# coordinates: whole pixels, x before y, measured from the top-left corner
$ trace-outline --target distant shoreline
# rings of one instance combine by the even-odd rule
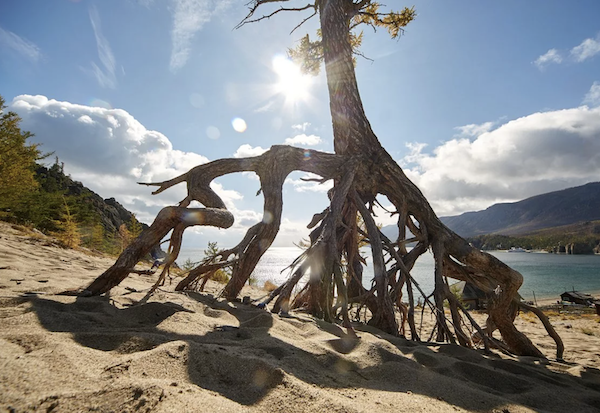
[[[574,290],[589,294],[600,299],[600,282],[589,283],[589,275],[586,282],[573,275],[570,263],[576,266],[580,261],[588,262],[587,267],[596,268],[596,258],[592,258],[589,254],[576,255],[541,253],[506,253],[506,250],[495,250],[490,252],[505,263],[524,275],[524,283],[519,292],[524,299],[533,301],[533,293],[535,292],[537,304],[541,302],[552,304],[559,300],[562,292]],[[282,272],[303,250],[293,246],[288,247],[271,247],[261,260],[253,273],[259,285],[268,280],[278,285],[285,281],[289,275],[286,271]],[[433,271],[433,258],[431,254],[424,254],[419,260],[411,273],[418,281],[427,294],[433,290],[433,279],[431,275]],[[532,274],[527,270],[537,267],[529,265],[548,261],[566,264],[568,267],[559,267],[553,274],[544,268],[536,274]],[[198,248],[182,249],[178,261],[184,262],[187,257],[197,261],[202,258],[202,250]],[[365,280],[369,279],[372,270],[369,251],[365,251],[368,264],[364,273]],[[556,273],[563,274],[556,283]],[[554,282],[553,288],[548,288],[548,284]]]
[[[581,253],[569,254],[562,252],[552,252],[544,250],[538,249],[527,250],[521,251],[512,251],[508,249],[491,249],[487,250],[481,250],[487,252],[503,252],[522,253],[545,254],[549,254],[562,256],[583,255],[600,255],[600,253]]]
[[[559,296],[554,298],[550,297],[537,297],[536,295],[536,300],[533,302],[537,301],[537,305],[538,307],[550,305],[557,304],[557,300],[560,304],[561,300],[560,299],[560,294]],[[588,294],[595,298],[596,299],[600,299],[600,290],[592,291],[585,291],[575,290],[581,293]]]

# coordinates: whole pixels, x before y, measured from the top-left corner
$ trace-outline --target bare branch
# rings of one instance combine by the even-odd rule
[[[309,20],[315,16],[317,15],[318,11],[316,7],[315,6],[313,14],[304,19],[297,25],[291,30],[290,34],[292,34]]]
[[[305,182],[316,182],[320,184],[324,183],[330,179],[328,178],[319,178],[321,179],[313,178],[301,178],[299,179]]]
[[[369,58],[366,56],[361,52],[355,50],[354,52],[353,50],[353,54],[361,57],[369,61],[374,62],[374,59]]]
[[[356,11],[360,10],[366,6],[367,5],[371,3],[371,0],[361,0],[360,2],[356,3],[354,3],[354,8]]]
[[[303,7],[293,8],[288,8],[282,7],[270,13],[254,19],[250,19],[259,6],[265,3],[273,2],[277,2],[290,1],[288,0],[267,0],[261,1],[257,0],[254,6],[246,17],[239,24],[234,27],[234,29],[238,29],[246,24],[258,22],[272,17],[281,12],[292,11],[297,12],[307,10],[311,8],[315,10],[312,16],[304,20],[307,20],[316,15],[317,11],[315,4],[310,3]],[[303,20],[292,32],[304,23]]]

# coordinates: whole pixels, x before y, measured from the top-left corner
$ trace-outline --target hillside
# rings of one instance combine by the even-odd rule
[[[64,174],[62,167],[58,162],[48,168],[39,165],[35,172],[36,178],[40,183],[42,191],[49,193],[59,193],[76,201],[79,206],[77,210],[81,216],[77,218],[82,222],[95,221],[101,224],[106,232],[113,234],[117,233],[122,225],[130,226],[132,222],[137,221],[134,214],[129,211],[113,198],[104,199],[93,191],[86,187],[80,181],[75,181],[69,176]],[[148,225],[140,223],[144,229]]]
[[[81,183],[64,174],[63,167],[57,160],[50,168],[37,164],[33,175],[38,187],[26,195],[23,202],[11,206],[5,220],[30,226],[47,234],[52,234],[63,240],[64,245],[71,247],[81,245],[107,253],[118,254],[135,237],[148,226],[138,221],[134,215],[113,198],[104,199]],[[165,257],[158,245],[151,255],[158,257]],[[71,231],[71,239],[76,238],[74,243],[64,241],[65,235]]]
[[[458,234],[464,237],[471,237],[484,234],[522,235],[546,228],[550,228],[595,220],[600,220],[600,181],[580,186],[535,196],[518,202],[497,204],[491,206],[485,210],[476,212],[468,212],[457,216],[441,217],[442,222]]]
[[[544,250],[555,253],[580,254],[600,254],[600,221],[583,221],[578,223],[538,230],[528,234],[522,235],[512,236],[497,234],[491,234],[479,235],[467,238],[472,245],[480,249],[484,250],[507,249],[511,247],[519,247],[529,250]]]

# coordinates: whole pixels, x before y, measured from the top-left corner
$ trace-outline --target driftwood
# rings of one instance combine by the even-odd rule
[[[370,323],[390,334],[398,335],[397,307],[405,316],[413,340],[420,340],[414,319],[415,303],[413,288],[419,289],[410,272],[417,259],[428,249],[432,250],[435,260],[433,301],[420,292],[436,316],[436,325],[430,336],[438,341],[447,341],[469,347],[474,345],[464,328],[463,316],[482,335],[485,346],[500,346],[518,355],[544,356],[527,337],[516,329],[513,322],[519,306],[515,298],[523,280],[521,275],[494,257],[471,246],[441,222],[419,189],[407,178],[402,169],[381,146],[365,115],[354,72],[353,51],[348,36],[351,18],[371,2],[344,0],[321,0],[312,6],[320,19],[322,52],[326,71],[333,125],[335,154],[284,146],[274,146],[261,156],[244,159],[223,159],[195,167],[185,174],[165,182],[144,184],[158,186],[157,194],[176,184],[187,182],[188,194],[178,207],[169,207],[161,211],[150,229],[142,234],[119,258],[115,264],[86,289],[86,294],[101,294],[121,282],[142,255],[172,229],[169,263],[173,262],[179,250],[183,231],[189,225],[213,225],[225,228],[232,224],[232,218],[221,199],[210,187],[211,180],[226,174],[252,170],[259,176],[264,200],[263,220],[250,228],[237,246],[221,252],[207,263],[201,264],[176,286],[176,290],[187,289],[216,267],[230,266],[233,274],[223,293],[226,298],[235,300],[260,259],[271,245],[278,232],[282,216],[282,185],[292,171],[310,172],[334,183],[328,209],[315,215],[311,223],[310,246],[292,265],[292,274],[288,281],[271,293],[265,305],[276,299],[272,311],[278,312],[301,306],[317,317],[333,322],[339,319],[352,332],[349,313],[352,305],[366,306],[371,314]],[[481,329],[448,289],[448,278],[469,281],[490,294],[486,329]],[[393,207],[392,213],[398,217],[398,240],[388,240],[380,234],[373,217],[372,207],[379,197],[387,198]],[[373,289],[367,290],[363,285],[362,273],[363,263],[358,250],[357,215],[363,219],[373,258],[374,272]],[[311,275],[305,287],[294,299],[291,292],[307,273]],[[247,21],[262,4],[284,0],[254,0]],[[562,357],[562,343],[548,322],[543,323],[553,337],[557,337],[558,355]],[[193,199],[212,209],[194,210],[186,208]],[[490,336],[494,330],[499,330],[505,343],[499,343]],[[401,303],[403,286],[407,288],[408,306]],[[446,318],[445,301],[449,302],[450,320]],[[409,251],[405,245],[410,241],[418,244]],[[408,230],[414,236],[409,240],[406,236]]]

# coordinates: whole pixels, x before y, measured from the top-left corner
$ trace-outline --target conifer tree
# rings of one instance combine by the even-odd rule
[[[128,225],[128,229],[132,239],[136,238],[140,235],[143,230],[142,224],[138,221],[136,215],[132,213],[132,217]]]
[[[61,220],[56,223],[59,229],[59,232],[55,234],[59,240],[65,247],[73,249],[78,247],[81,243],[81,237],[76,221],[74,217],[71,213],[69,207],[65,198],[63,197],[64,212],[63,212]]]
[[[105,230],[102,224],[97,222],[92,225],[89,237],[85,245],[90,248],[95,249],[99,251],[104,251],[105,247]]]
[[[121,243],[121,248],[120,252],[122,252],[131,242],[133,238],[132,235],[125,224],[121,224],[118,229],[118,232]]]
[[[15,211],[19,209],[28,196],[32,194],[38,186],[34,176],[36,161],[42,158],[42,154],[38,148],[39,144],[29,144],[27,140],[33,137],[32,133],[20,129],[19,124],[22,120],[16,113],[8,111],[4,100],[0,95],[0,219],[10,219],[15,217]]]

